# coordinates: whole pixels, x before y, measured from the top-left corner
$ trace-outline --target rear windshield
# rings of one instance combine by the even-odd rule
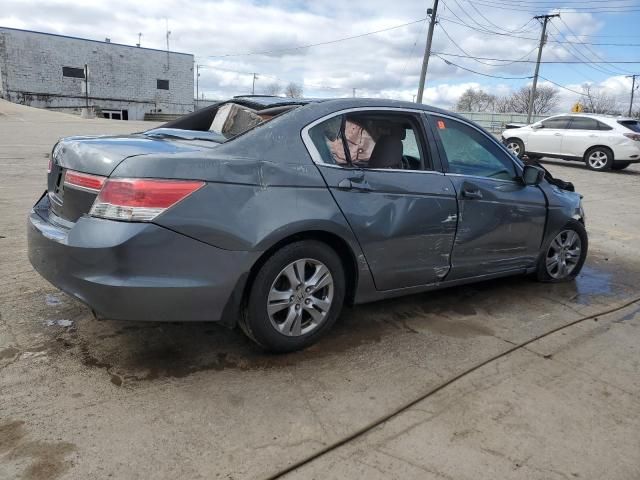
[[[230,139],[242,134],[255,127],[262,124],[299,106],[300,105],[291,105],[280,107],[276,107],[259,110],[255,110],[240,104],[232,103],[223,104],[218,110],[208,130],[211,132],[222,135],[225,139]]]
[[[640,134],[640,122],[636,120],[619,120],[618,123],[631,130],[635,132],[639,132]]]

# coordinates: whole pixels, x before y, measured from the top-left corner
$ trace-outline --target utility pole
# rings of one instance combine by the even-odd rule
[[[640,75],[635,74],[633,75],[627,76],[627,78],[632,78],[631,98],[629,107],[628,116],[631,117],[632,113],[633,102],[634,98],[635,84],[636,77],[640,76]]]
[[[352,88],[352,95],[354,99],[356,96],[356,88]]]
[[[89,111],[89,79],[88,75],[89,73],[88,66],[86,63],[84,66],[85,86],[85,104],[87,111],[87,115]]]
[[[256,94],[255,93],[255,83],[258,78],[257,73],[254,72],[253,74],[252,91],[252,95]]]
[[[531,119],[533,108],[536,90],[541,58],[543,47],[546,41],[546,29],[548,21],[552,18],[561,16],[558,14],[552,14],[550,15],[545,15],[535,16],[534,19],[538,20],[543,19],[543,26],[541,34],[536,65],[535,70],[532,87],[529,100],[527,116],[527,124],[531,124]]]
[[[200,65],[198,64],[196,64],[196,106],[197,108],[197,103],[199,96],[199,82],[200,72],[199,74]]]
[[[417,103],[422,103],[427,70],[431,49],[434,28],[436,23],[436,17],[439,0],[434,0],[434,4],[433,9],[427,9],[427,15],[430,16],[430,21],[425,49],[422,66],[418,91],[417,94]]]
[[[141,37],[144,35],[141,33],[142,32],[138,33],[138,42],[136,46],[139,47],[141,47]]]

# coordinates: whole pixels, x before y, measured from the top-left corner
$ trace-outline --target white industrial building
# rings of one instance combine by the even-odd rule
[[[107,40],[98,41],[37,32],[0,27],[0,97],[13,102],[36,107],[79,113],[87,105],[99,116],[116,119],[143,120],[146,114],[167,115],[188,113],[194,110],[193,93],[193,55],[111,43]]]

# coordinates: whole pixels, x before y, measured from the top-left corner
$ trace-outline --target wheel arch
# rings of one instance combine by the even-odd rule
[[[610,146],[597,144],[589,147],[585,150],[582,157],[585,162],[587,161],[587,154],[594,149],[599,148],[605,149],[611,152],[612,158],[615,159],[615,152]]]
[[[247,299],[255,278],[262,265],[277,251],[285,246],[298,241],[309,240],[315,240],[324,243],[333,249],[340,258],[345,270],[345,282],[346,286],[345,297],[345,303],[350,304],[354,303],[355,295],[359,278],[358,267],[358,262],[356,253],[348,241],[336,233],[327,230],[317,229],[309,229],[291,233],[271,244],[258,258],[251,267],[246,277],[242,291],[242,295],[240,299],[240,308],[244,308],[245,303]]]

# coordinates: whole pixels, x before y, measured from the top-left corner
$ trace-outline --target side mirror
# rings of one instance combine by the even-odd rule
[[[545,171],[537,166],[529,165],[525,165],[523,169],[522,178],[524,185],[537,185],[541,183],[545,176]]]

